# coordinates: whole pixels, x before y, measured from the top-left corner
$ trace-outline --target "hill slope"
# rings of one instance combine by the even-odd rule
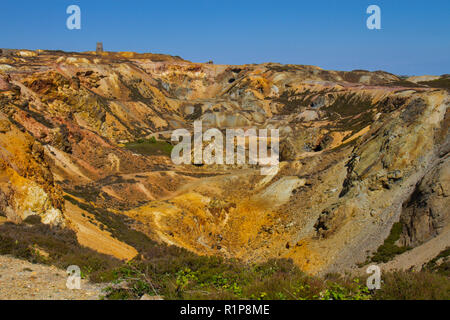
[[[435,173],[448,171],[450,97],[445,76],[430,81],[406,80],[382,71],[372,72],[357,70],[350,72],[328,71],[312,66],[272,64],[233,66],[193,63],[171,56],[127,53],[67,53],[63,52],[12,50],[0,58],[0,214],[16,223],[37,214],[44,223],[76,230],[78,242],[97,251],[125,260],[142,253],[142,243],[123,234],[124,228],[140,232],[156,242],[183,247],[199,255],[217,255],[258,263],[271,258],[290,258],[303,270],[310,273],[324,273],[352,268],[370,258],[388,237],[395,222],[402,222],[402,233],[397,246],[422,246],[448,229],[448,179],[444,178],[436,189],[440,175]],[[191,130],[195,120],[201,120],[205,128],[278,128],[280,132],[280,170],[274,176],[262,176],[258,167],[253,165],[227,166],[174,165],[168,156],[170,133],[179,127]],[[105,242],[89,241],[84,224]],[[77,210],[90,218],[73,217]],[[104,250],[111,238],[111,250]]]

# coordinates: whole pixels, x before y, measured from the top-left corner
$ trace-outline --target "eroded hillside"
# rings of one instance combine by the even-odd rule
[[[448,201],[449,103],[448,76],[404,79],[388,73],[357,70],[351,72],[327,71],[317,67],[273,64],[233,66],[193,63],[172,56],[128,53],[73,53],[22,50],[9,52],[0,58],[0,214],[17,224],[31,215],[40,215],[44,223],[74,228],[80,243],[97,251],[124,259],[132,259],[139,251],[135,244],[115,237],[110,215],[119,215],[128,226],[144,233],[154,240],[182,247],[201,255],[217,255],[240,258],[245,261],[264,261],[270,258],[290,258],[304,271],[315,273],[342,270],[363,262],[384,242],[395,222],[401,221],[403,229],[399,245],[419,247],[440,236],[440,246],[431,246],[436,255],[450,245]],[[221,165],[174,165],[169,156],[171,131],[180,128],[192,130],[193,122],[199,119],[206,128],[278,128],[280,133],[280,165],[277,174],[264,176],[256,165],[225,166]]]

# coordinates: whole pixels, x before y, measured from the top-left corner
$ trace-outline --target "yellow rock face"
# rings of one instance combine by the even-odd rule
[[[39,145],[28,135],[21,132],[11,124],[6,126],[6,118],[0,115],[0,121],[4,124],[2,133],[0,133],[0,152],[1,156],[0,165],[0,192],[2,195],[2,208],[8,218],[13,221],[19,222],[31,215],[39,215],[43,223],[55,225],[64,225],[62,198],[58,187],[54,184],[52,176],[45,164],[39,152]]]

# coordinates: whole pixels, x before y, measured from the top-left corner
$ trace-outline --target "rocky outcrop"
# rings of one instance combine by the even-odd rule
[[[0,213],[12,221],[19,222],[32,215],[39,215],[43,223],[62,226],[64,225],[62,192],[59,187],[55,185],[49,166],[45,159],[42,145],[35,141],[27,134],[20,131],[15,125],[8,121],[8,119],[4,114],[0,113],[0,123],[3,128],[0,133]]]
[[[423,178],[416,187],[409,200],[403,206],[400,220],[403,225],[403,232],[399,241],[404,246],[416,247],[426,242],[442,233],[445,228],[450,225],[450,211],[448,207],[450,202],[449,196],[450,186],[450,157],[447,155],[444,159],[440,160],[438,164],[429,171]]]

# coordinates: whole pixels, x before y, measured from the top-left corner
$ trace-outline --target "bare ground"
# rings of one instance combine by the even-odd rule
[[[97,300],[101,298],[102,294],[102,290],[106,285],[92,284],[85,280],[81,280],[81,288],[78,290],[71,290],[66,287],[67,273],[63,270],[50,266],[35,264],[9,256],[0,256],[0,300]]]

